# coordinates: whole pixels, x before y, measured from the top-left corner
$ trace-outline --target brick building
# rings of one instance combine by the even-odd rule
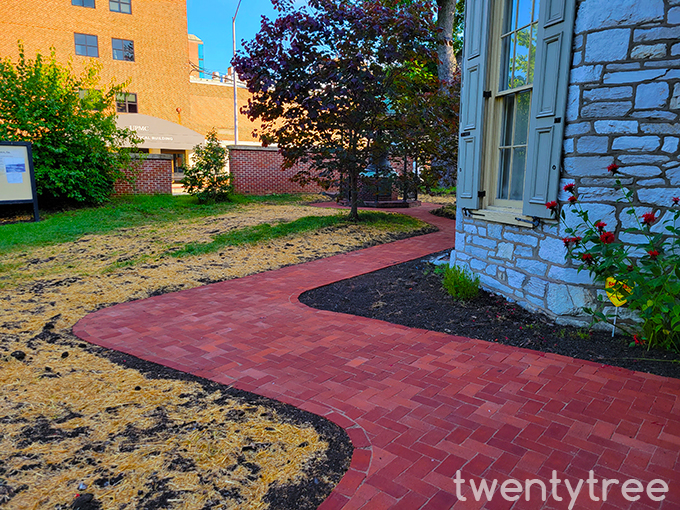
[[[539,310],[563,322],[584,322],[583,307],[604,291],[593,284],[586,271],[580,272],[565,260],[564,228],[557,224],[544,204],[557,199],[567,214],[568,221],[573,221],[562,187],[574,181],[578,198],[593,220],[602,219],[621,241],[634,245],[640,240],[624,232],[631,220],[606,168],[617,162],[623,183],[637,188],[635,199],[643,211],[651,211],[667,219],[672,197],[680,194],[679,128],[680,104],[680,0],[498,0],[466,2],[466,26],[461,103],[457,238],[451,263],[468,268],[480,276],[483,285],[529,308]]]
[[[230,144],[234,140],[233,117],[233,88],[230,80],[195,71],[202,68],[203,43],[199,38],[187,33],[186,0],[1,0],[0,5],[0,57],[18,58],[18,41],[22,40],[28,57],[33,58],[37,52],[47,54],[53,46],[58,60],[64,63],[71,61],[76,73],[93,61],[101,64],[101,83],[127,83],[127,93],[118,100],[119,124],[136,130],[143,139],[142,149],[151,153],[172,154],[174,165],[184,165],[191,148],[201,141],[210,129],[215,128],[220,139]],[[251,134],[254,126],[244,115],[239,116],[239,143],[257,144]],[[248,92],[241,83],[237,88],[239,106],[247,104]]]

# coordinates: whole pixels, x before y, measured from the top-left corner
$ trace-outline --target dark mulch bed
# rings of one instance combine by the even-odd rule
[[[663,351],[648,351],[642,347],[629,347],[630,337],[617,334],[613,339],[610,332],[557,325],[543,315],[529,312],[518,305],[492,293],[481,291],[478,297],[468,302],[456,302],[442,287],[440,275],[434,272],[435,266],[428,262],[431,257],[405,263],[309,291],[300,296],[300,301],[314,308],[357,315],[412,327],[441,332],[557,354],[669,377],[680,378],[680,355]]]

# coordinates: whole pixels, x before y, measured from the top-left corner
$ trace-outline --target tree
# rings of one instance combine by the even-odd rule
[[[194,146],[193,165],[185,169],[185,176],[181,181],[188,193],[198,198],[199,202],[209,203],[228,200],[233,191],[233,187],[231,177],[225,169],[229,153],[227,148],[223,147],[217,139],[216,133],[214,129],[207,134],[205,144]]]
[[[437,19],[436,23],[437,39],[438,67],[438,77],[442,83],[454,83],[456,72],[458,70],[457,57],[462,51],[463,47],[462,35],[463,31],[465,0],[437,0]]]
[[[409,64],[418,59],[434,59],[434,29],[432,4],[422,2],[387,7],[377,0],[310,0],[306,6],[295,8],[292,1],[274,0],[281,14],[274,22],[263,18],[260,32],[245,46],[247,55],[240,55],[234,61],[235,69],[246,82],[253,97],[244,111],[252,119],[260,119],[262,127],[258,134],[264,144],[277,144],[284,159],[284,169],[301,162],[309,164],[309,169],[297,173],[296,180],[302,184],[314,181],[323,184],[328,184],[346,176],[351,190],[351,219],[357,220],[357,185],[361,171],[389,151],[389,127],[394,124],[393,114],[394,84],[409,72]]]
[[[49,202],[91,204],[98,204],[108,199],[116,179],[123,175],[121,170],[130,164],[130,149],[123,146],[133,146],[140,141],[131,130],[117,128],[115,120],[115,95],[123,89],[122,85],[110,85],[106,91],[99,90],[99,66],[95,65],[88,68],[79,76],[74,75],[72,69],[57,63],[54,51],[46,58],[39,54],[32,60],[26,58],[23,47],[19,43],[19,60],[14,64],[8,57],[0,62],[0,140],[32,142],[37,189],[40,198]]]

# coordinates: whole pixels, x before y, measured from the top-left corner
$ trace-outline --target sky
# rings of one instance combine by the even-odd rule
[[[204,60],[206,70],[210,72],[217,71],[224,74],[229,66],[233,54],[232,35],[232,20],[238,4],[238,0],[187,0],[188,32],[200,38],[204,43]],[[260,27],[260,21],[262,14],[273,20],[276,16],[270,0],[242,0],[236,19],[237,52],[242,46],[240,41],[253,39]]]

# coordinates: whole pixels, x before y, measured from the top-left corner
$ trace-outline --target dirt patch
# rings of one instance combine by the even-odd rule
[[[74,242],[0,255],[0,328],[0,386],[0,504],[10,508],[127,508],[132,509],[315,508],[330,492],[349,465],[352,447],[344,431],[326,420],[279,403],[84,343],[71,334],[72,325],[87,313],[118,303],[260,272],[406,237],[415,232],[387,232],[359,224],[329,228],[254,246],[227,248],[215,254],[177,259],[166,255],[167,250],[191,242],[209,242],[215,234],[250,225],[288,221],[309,215],[338,214],[333,210],[296,206],[255,205],[242,208],[232,214],[86,236]]]
[[[611,333],[557,325],[541,314],[531,313],[498,295],[482,291],[477,298],[467,302],[456,302],[442,287],[440,275],[435,273],[435,266],[428,262],[432,257],[409,262],[309,291],[301,295],[300,301],[314,308],[356,315],[408,326],[557,354],[669,377],[680,378],[680,355],[664,351],[649,351],[641,347],[629,347],[630,337],[621,335],[611,338]]]

